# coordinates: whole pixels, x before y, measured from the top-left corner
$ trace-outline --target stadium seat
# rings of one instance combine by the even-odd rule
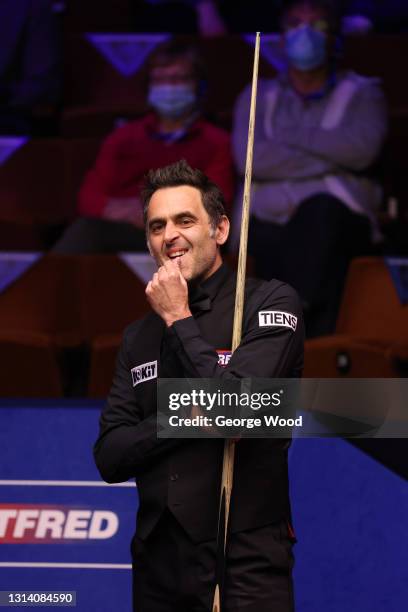
[[[45,228],[32,223],[33,222],[22,222],[7,220],[0,220],[0,240],[1,250],[6,251],[41,251],[45,248],[44,232]]]
[[[50,335],[32,332],[4,331],[3,329],[0,333],[0,360],[2,364],[2,375],[0,379],[0,396],[5,397],[61,397],[63,393],[63,385],[54,344]]]
[[[305,360],[304,377],[335,377],[339,376],[360,377],[386,377],[399,376],[407,352],[404,347],[408,347],[408,305],[401,304],[386,265],[381,257],[355,259],[350,266],[339,314],[335,335],[309,340],[305,343]]]
[[[101,142],[100,138],[75,138],[64,141],[65,164],[64,209],[70,212],[70,218],[74,217],[76,213],[78,192],[82,182],[86,173],[93,165],[100,147]]]
[[[64,138],[81,138],[85,139],[106,137],[110,133],[125,122],[136,118],[141,115],[136,113],[134,107],[126,108],[120,108],[116,106],[89,106],[66,109],[62,114],[60,124],[60,135]]]
[[[76,296],[76,277],[75,262],[73,258],[53,255],[47,255],[41,258],[18,279],[0,293],[0,351],[7,375],[0,377],[0,395],[56,396],[61,395],[65,377],[64,371],[59,374],[59,360],[61,352],[67,347],[77,346],[81,343],[79,311]],[[22,382],[22,375],[27,377],[27,385]]]
[[[144,315],[148,309],[144,291],[145,283],[117,256],[70,256],[49,254],[42,257],[17,280],[0,294],[0,354],[6,359],[8,350],[11,356],[8,362],[7,381],[2,377],[0,384],[0,396],[19,388],[21,393],[32,393],[23,385],[17,386],[17,381],[21,381],[21,368],[31,367],[30,389],[37,389],[39,395],[47,388],[45,378],[51,382],[46,396],[60,393],[80,395],[86,393],[89,357],[91,351],[92,371],[92,389],[106,389],[110,383],[113,369],[114,358],[122,331],[131,321]],[[114,336],[114,342],[104,340],[108,336]],[[103,366],[99,366],[101,345]],[[58,384],[56,373],[60,371]]]
[[[99,398],[106,397],[109,391],[112,381],[114,370],[116,356],[121,342],[122,334],[108,334],[104,335],[100,335],[91,342],[91,354],[90,369],[88,387],[88,397],[93,398]]]
[[[86,255],[80,258],[78,285],[80,300],[81,331],[83,338],[90,342],[101,334],[120,334],[128,324],[137,318],[143,316],[148,310],[145,294],[145,282],[141,280],[115,255]]]
[[[65,164],[64,142],[58,139],[40,140],[30,140],[13,153],[0,167],[0,220],[50,224],[62,222],[70,212],[65,209],[63,196]]]
[[[390,109],[394,109],[408,106],[408,92],[401,87],[399,58],[408,55],[408,40],[406,34],[370,34],[369,36],[355,37],[350,37],[345,40],[343,56],[341,62],[343,67],[352,69],[360,74],[380,78],[382,82]]]
[[[145,295],[145,282],[140,280],[117,256],[102,255],[98,256],[84,256],[81,261],[80,282],[81,308],[81,326],[82,332],[90,347],[90,371],[88,393],[89,397],[104,397],[109,390],[113,375],[115,358],[124,328],[134,320],[145,315],[149,310]]]
[[[90,138],[74,138],[69,140],[55,139],[29,141],[12,154],[0,167],[0,246],[2,250],[46,250],[51,247],[67,223],[73,219],[76,213],[78,191],[85,174],[93,164],[100,146],[100,139]]]
[[[65,47],[64,88],[63,96],[65,109],[74,107],[99,106],[118,108],[134,108],[136,112],[141,113],[146,109],[145,96],[145,90],[146,76],[143,68],[130,76],[123,76],[91,43],[83,33],[67,37]]]
[[[76,291],[75,258],[71,257],[51,254],[42,257],[15,282],[0,294],[0,331],[33,332],[40,332],[53,337],[55,342],[63,344],[68,341],[69,345],[78,340],[79,318],[79,311],[74,297]]]

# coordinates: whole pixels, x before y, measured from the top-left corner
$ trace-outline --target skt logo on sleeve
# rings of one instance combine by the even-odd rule
[[[133,387],[141,383],[152,379],[157,378],[157,360],[145,363],[135,367],[131,369],[131,373],[132,377]]]
[[[282,311],[261,311],[258,313],[259,319],[259,327],[286,327],[296,331],[297,325],[297,317],[291,313],[286,312]]]

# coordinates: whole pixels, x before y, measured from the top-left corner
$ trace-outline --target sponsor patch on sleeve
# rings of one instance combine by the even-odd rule
[[[258,315],[259,319],[259,327],[286,327],[296,331],[297,325],[297,317],[291,313],[282,311],[259,311]]]
[[[135,367],[131,369],[133,387],[141,383],[152,379],[157,378],[157,360],[145,363]]]
[[[221,349],[217,349],[218,359],[218,365],[222,367],[226,367],[228,364],[231,358],[232,354],[231,350]]]

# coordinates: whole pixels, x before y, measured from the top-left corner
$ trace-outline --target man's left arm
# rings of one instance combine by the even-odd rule
[[[174,322],[169,331],[169,342],[183,364],[185,376],[201,378],[287,377],[301,373],[303,365],[303,351],[304,333],[302,311],[299,300],[294,290],[286,284],[273,281],[262,285],[255,294],[250,297],[246,309],[247,314],[241,342],[233,354],[227,367],[218,366],[218,355],[214,348],[202,337],[197,321],[191,316]]]
[[[361,171],[369,167],[375,160],[381,151],[387,132],[387,112],[385,99],[380,87],[375,84],[368,84],[361,87],[350,102],[340,123],[331,129],[326,129],[320,126],[311,126],[300,130],[295,128],[289,129],[285,126],[281,131],[277,125],[275,136],[276,140],[290,146],[295,150],[302,150],[333,163],[341,167],[354,171]]]

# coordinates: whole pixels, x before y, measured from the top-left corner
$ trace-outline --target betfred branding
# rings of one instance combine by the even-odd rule
[[[152,379],[157,378],[157,360],[145,363],[135,367],[131,369],[131,373],[132,377],[133,387],[141,383]]]
[[[222,349],[218,350],[217,349],[218,359],[218,365],[222,367],[226,367],[228,364],[231,358],[232,354],[231,350],[227,350]]]
[[[13,505],[9,504],[0,504],[0,544],[55,543],[71,540],[105,540],[111,538],[117,533],[119,525],[118,515],[113,512],[105,510],[73,509],[61,506],[44,506],[20,504]]]
[[[286,312],[282,311],[261,311],[258,313],[259,317],[259,327],[286,327],[296,331],[297,325],[297,317],[291,313]]]

